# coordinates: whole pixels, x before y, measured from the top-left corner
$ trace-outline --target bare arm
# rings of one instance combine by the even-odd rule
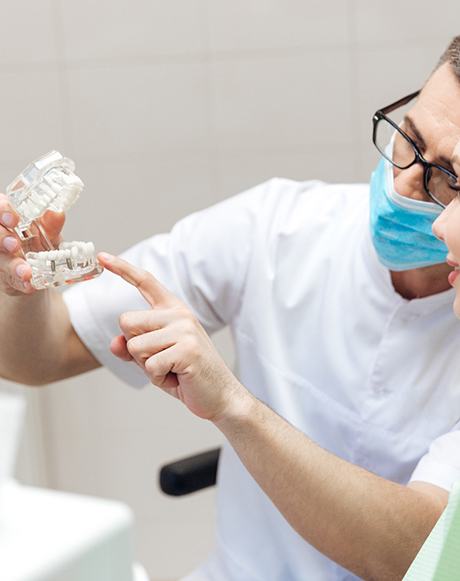
[[[61,295],[55,291],[35,291],[30,284],[32,272],[24,257],[19,239],[14,230],[19,218],[5,195],[0,193],[0,311],[1,315],[0,336],[0,377],[13,381],[31,385],[40,385],[87,371],[100,365],[78,337],[72,327],[66,307]],[[64,215],[49,211],[41,220],[42,226],[56,246],[60,240],[60,233],[64,223]],[[31,250],[42,250],[39,236],[31,239]]]
[[[115,257],[99,255],[99,259],[106,268],[137,287],[152,309],[123,314],[119,320],[123,335],[114,338],[111,347],[114,354],[126,361],[134,359],[143,369],[153,384],[179,399],[197,416],[211,421],[222,431],[252,475],[289,522],[303,538],[332,559],[365,579],[376,581],[395,581],[403,576],[446,505],[448,493],[440,488],[421,483],[405,487],[379,477],[324,450],[254,397],[241,385],[221,359],[202,327],[185,305],[165,289],[149,274]]]
[[[66,306],[60,293],[52,289],[35,293],[29,296],[1,296],[2,322],[0,329],[0,376],[9,380],[29,385],[43,385],[97,368],[101,365],[88,350],[73,329]]]
[[[364,579],[383,581],[394,581],[402,578],[438,519],[447,502],[448,494],[444,490],[428,484],[418,483],[405,487],[379,477],[339,458],[321,448],[263,404],[250,396],[242,397],[233,411],[215,422],[234,448],[252,475],[297,532],[320,551]]]

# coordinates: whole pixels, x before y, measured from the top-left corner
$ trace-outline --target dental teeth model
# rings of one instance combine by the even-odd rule
[[[58,151],[52,151],[29,165],[7,188],[6,192],[12,205],[20,215],[20,222],[15,230],[22,242],[25,258],[32,268],[32,286],[37,289],[60,286],[93,278],[102,273],[102,268],[97,262],[94,244],[90,242],[62,242],[57,249],[51,243],[38,219],[48,210],[65,212],[77,201],[84,186],[79,177],[74,173],[75,165],[73,161],[63,157]],[[37,236],[46,250],[32,251]]]

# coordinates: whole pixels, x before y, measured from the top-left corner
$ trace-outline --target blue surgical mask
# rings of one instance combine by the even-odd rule
[[[432,234],[432,224],[442,211],[441,207],[434,203],[407,198],[397,193],[394,188],[394,169],[390,162],[382,158],[372,176],[370,187],[370,224],[373,243],[381,263],[391,270],[396,271],[410,270],[445,262],[448,250],[444,243]]]

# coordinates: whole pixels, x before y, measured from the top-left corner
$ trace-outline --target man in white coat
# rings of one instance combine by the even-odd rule
[[[176,395],[197,414],[215,422],[233,444],[224,448],[219,468],[218,529],[215,550],[203,566],[187,577],[187,581],[324,581],[355,578],[400,579],[442,511],[454,481],[460,478],[460,359],[460,324],[454,319],[445,246],[431,234],[431,223],[459,189],[453,167],[454,148],[460,137],[460,37],[455,38],[420,94],[413,94],[375,113],[374,141],[383,156],[369,185],[333,185],[275,179],[180,221],[168,235],[153,236],[123,253],[127,263],[104,255],[100,259],[110,272],[61,294],[51,291],[34,292],[30,284],[31,268],[22,260],[14,230],[18,218],[3,195],[0,199],[2,298],[0,376],[30,385],[42,385],[104,365],[134,387],[153,382]],[[232,329],[238,360],[238,381],[223,364],[206,336],[227,325]],[[64,217],[49,213],[41,220],[51,240],[58,242]],[[222,395],[214,409],[195,396],[216,391]],[[254,408],[254,396],[288,420],[298,432],[264,406]],[[393,120],[404,105],[411,107],[400,123]],[[243,462],[279,508],[280,513],[246,469]],[[146,272],[153,274],[168,290],[163,290]]]

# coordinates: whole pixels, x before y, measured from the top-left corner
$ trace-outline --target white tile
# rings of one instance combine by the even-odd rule
[[[12,66],[13,64],[38,63],[57,60],[56,23],[56,14],[53,0],[42,0],[38,2],[27,0],[16,0],[12,2],[2,2],[0,6],[0,65]],[[3,92],[8,91],[8,87],[2,84]]]
[[[118,404],[106,391],[104,401],[99,394],[83,393],[80,387],[80,396],[66,402],[61,398],[48,408],[45,440],[48,452],[49,481],[50,487],[92,495],[118,499],[128,503],[140,520],[155,519],[167,520],[166,498],[158,489],[158,477],[161,466],[187,456],[220,446],[221,439],[214,428],[209,424],[192,417],[177,401],[165,403],[168,399],[166,395],[160,394],[149,401],[143,400],[143,410],[139,398],[135,406],[125,398],[124,410],[115,409]],[[137,423],[137,429],[123,429],[123,425],[129,421]],[[115,417],[121,420],[119,426],[112,428]],[[107,423],[106,416],[111,416]]]
[[[374,146],[368,144],[368,146],[362,145],[356,155],[357,161],[357,168],[356,173],[358,181],[370,182],[370,178],[372,173],[376,167],[380,159],[379,153]]]
[[[118,160],[85,158],[71,153],[77,164],[77,173],[84,180],[85,188],[77,204],[69,211],[65,233],[68,239],[93,240],[98,247],[117,253],[153,234],[169,231],[175,222],[187,214],[219,201],[214,187],[209,155],[198,152],[172,152],[146,152],[141,156]]]
[[[406,0],[402,2],[395,0],[387,0],[384,4],[367,0],[353,0],[353,19],[354,35],[357,43],[370,45],[381,44],[390,49],[392,43],[396,43],[402,47],[407,47],[409,43],[418,42],[425,43],[431,39],[438,39],[441,43],[440,51],[459,31],[458,23],[459,11],[458,1],[452,0],[443,0],[422,3],[418,0]],[[411,60],[406,60],[407,66],[411,66]]]
[[[244,151],[256,148],[267,151],[306,146],[311,144],[348,143],[351,135],[350,71],[347,51],[331,49],[322,53],[320,59],[315,51],[296,57],[285,58],[249,59],[215,63],[213,77],[213,114],[216,143],[223,149],[231,148]]]
[[[187,65],[170,64],[161,65],[82,69],[68,71],[68,79],[71,138],[75,151],[86,156],[117,156],[141,154],[154,150],[189,149],[194,150],[207,146],[208,126],[207,69],[205,65]]]
[[[18,162],[17,172],[21,171],[26,164],[50,150],[62,148],[63,139],[62,106],[59,77],[57,72],[36,71],[32,72],[0,73],[0,83],[3,89],[0,93],[0,125],[2,133],[2,138],[0,144],[0,158],[3,163],[10,161]]]
[[[263,152],[229,153],[225,152],[217,156],[218,174],[218,190],[228,195],[246,189],[273,177],[282,177],[300,181],[320,179],[329,182],[351,182],[355,180],[355,163],[353,146],[350,142],[347,146],[332,145],[302,150],[297,149],[290,152]]]
[[[154,434],[168,433],[168,439],[164,446],[159,446],[156,437],[152,441],[152,453],[161,461],[168,459],[172,455],[186,453],[190,450],[213,445],[220,440],[219,435],[210,424],[199,420],[178,401],[162,392],[159,388],[148,386],[142,389],[134,389],[124,384],[106,370],[98,370],[87,375],[70,379],[47,387],[47,395],[44,405],[44,414],[46,418],[46,429],[49,434],[76,438],[80,432],[85,433],[91,432],[103,434],[148,432]]]
[[[322,46],[342,45],[349,41],[348,10],[349,1],[337,2],[332,10],[330,4],[318,0],[260,0],[211,0],[209,4],[210,46],[214,51],[233,51],[271,49],[280,49],[317,46],[319,56]]]
[[[64,45],[66,58],[71,60],[88,59],[108,59],[118,61],[128,58],[139,59],[168,54],[190,54],[204,51],[207,45],[206,10],[207,0],[170,0],[166,2],[159,0],[102,0],[80,0],[76,2],[61,0]]]
[[[161,580],[176,580],[189,573],[206,560],[213,546],[214,520],[213,494],[206,493],[169,500],[166,505],[168,510],[168,517],[160,521],[138,522],[135,531],[135,554],[138,560],[144,565],[152,581]],[[195,500],[200,500],[199,505]]]
[[[175,453],[170,453],[170,441],[177,429],[177,424],[172,424],[161,430],[146,430],[105,432],[88,424],[77,434],[50,434],[47,442],[48,448],[49,486],[56,489],[99,497],[116,499],[126,503],[133,511],[137,521],[156,520],[160,526],[172,519],[170,499],[159,490],[158,483],[160,468],[164,465],[182,458],[211,449],[216,446],[203,445],[191,451],[187,443],[188,433],[182,433],[183,448],[179,451],[176,444]],[[198,522],[202,516],[195,510],[196,498],[186,512],[187,520]],[[203,490],[196,496],[204,496],[212,491]],[[151,423],[155,423],[155,413],[152,413]]]
[[[429,75],[437,59],[430,45],[423,47],[408,47],[404,48],[396,47],[375,47],[359,51],[356,56],[354,74],[355,81],[352,89],[355,114],[355,126],[358,143],[365,144],[372,143],[372,117],[376,110],[385,106],[421,88]]]

